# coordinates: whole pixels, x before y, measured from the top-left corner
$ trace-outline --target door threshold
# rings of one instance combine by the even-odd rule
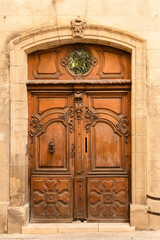
[[[78,222],[75,222],[71,223],[30,223],[26,226],[23,226],[22,229],[22,234],[45,234],[64,233],[74,233],[101,232],[131,232],[135,231],[135,227],[132,227],[128,224],[130,223],[96,223]]]

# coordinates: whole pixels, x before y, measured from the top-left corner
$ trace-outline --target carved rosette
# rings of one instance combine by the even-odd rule
[[[67,110],[64,114],[59,116],[60,119],[64,120],[64,122],[69,126],[69,130],[72,134],[73,130],[73,122],[72,118],[74,117],[73,112],[73,106],[71,106],[69,110]]]
[[[127,193],[128,189],[127,182],[122,180],[118,180],[109,179],[105,180],[101,180],[103,181],[98,180],[94,180],[90,181],[89,202],[89,210],[90,214],[88,214],[92,217],[105,218],[115,217],[114,218],[121,216],[126,216],[126,210],[128,207],[128,200]],[[119,184],[123,185],[121,186],[123,187],[119,188]]]
[[[88,120],[85,126],[86,130],[86,133],[90,132],[89,131],[90,126],[94,123],[94,121],[98,119],[98,115],[97,117],[88,107],[86,107],[85,118]]]
[[[70,214],[69,210],[70,206],[70,194],[68,188],[62,187],[62,183],[65,183],[64,186],[68,187],[68,180],[67,182],[62,180],[61,182],[57,180],[53,180],[49,179],[50,180],[37,180],[32,183],[34,183],[33,188],[33,197],[32,204],[35,216],[42,216],[47,217],[49,216],[54,218],[58,217],[58,218],[64,215],[69,216]],[[38,210],[41,209],[41,211]]]
[[[127,116],[122,115],[120,118],[119,122],[116,124],[116,130],[125,137],[125,142],[127,142],[127,139],[129,135],[130,134],[128,128],[127,130],[128,123]]]

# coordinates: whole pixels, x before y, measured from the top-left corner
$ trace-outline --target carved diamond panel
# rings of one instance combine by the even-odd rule
[[[31,190],[32,188],[31,196],[32,194],[31,211],[31,220],[34,221],[34,220],[39,221],[39,220],[48,221],[48,219],[55,221],[55,222],[59,220],[63,221],[63,219],[66,221],[71,221],[72,217],[72,181],[70,177],[50,177],[36,176],[32,176],[31,185],[32,185]]]
[[[88,200],[89,198],[88,205],[88,217],[90,221],[95,220],[101,220],[106,221],[110,219],[116,219],[120,221],[126,219],[127,221],[128,215],[128,179],[126,178],[119,177],[111,178],[107,177],[109,178],[92,178],[88,179]]]

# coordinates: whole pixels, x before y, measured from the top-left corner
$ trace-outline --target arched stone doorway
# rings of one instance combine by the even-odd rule
[[[16,224],[19,232],[23,224],[29,221],[28,188],[28,158],[26,148],[28,141],[28,130],[27,91],[26,84],[29,83],[27,79],[27,54],[39,50],[47,49],[64,44],[77,43],[75,42],[86,43],[96,43],[121,49],[131,53],[132,65],[131,64],[132,72],[131,77],[132,83],[131,106],[131,114],[132,124],[131,128],[132,144],[132,149],[131,154],[132,162],[131,203],[132,203],[130,212],[131,220],[131,224],[136,225],[135,217],[139,214],[144,218],[143,224],[147,225],[146,204],[146,199],[145,195],[146,191],[145,177],[146,169],[146,151],[136,150],[135,145],[136,137],[142,142],[146,134],[146,86],[145,82],[146,78],[146,62],[145,41],[131,34],[115,29],[106,28],[101,26],[87,26],[84,35],[76,37],[72,35],[72,30],[67,27],[56,27],[37,30],[11,41],[10,46],[10,67],[11,73],[10,77],[11,109],[11,123],[10,176],[10,195],[11,203],[9,207],[8,226],[10,232],[14,232],[14,223],[17,216],[19,216],[19,220]],[[143,168],[138,165],[139,161],[143,161]]]

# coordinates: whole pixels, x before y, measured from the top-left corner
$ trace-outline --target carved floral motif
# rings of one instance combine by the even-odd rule
[[[39,118],[36,116],[31,116],[31,120],[30,124],[32,127],[32,128],[29,132],[29,134],[31,137],[32,138],[38,133],[40,132],[43,126],[42,125],[40,122]]]
[[[38,180],[34,181],[33,198],[33,203],[32,203],[34,210],[34,215],[48,216],[53,217],[61,217],[65,212],[65,215],[69,215],[69,207],[70,203],[68,202],[70,201],[69,196],[70,196],[69,191],[67,188],[62,188],[62,185],[59,180],[54,180],[48,179],[50,180]],[[67,184],[63,185],[66,186],[66,185]]]
[[[127,139],[129,135],[129,130],[127,128],[128,123],[127,116],[122,115],[119,121],[116,125],[116,127],[117,131],[118,131],[123,135],[125,136],[125,142],[127,142]]]
[[[68,110],[62,115],[58,117],[61,119],[63,119],[66,124],[69,125],[69,130],[72,134],[73,130],[73,120],[72,119],[74,115],[73,114],[73,106],[71,106],[69,110]]]
[[[122,215],[126,215],[126,210],[128,205],[127,191],[127,187],[125,181],[121,180],[113,180],[110,179],[106,180],[101,180],[103,181],[97,180],[91,180],[90,183],[89,202],[89,206],[90,216],[95,217],[101,218],[105,218],[116,217]],[[120,188],[119,190],[119,186],[121,186]]]
[[[98,119],[98,115],[97,117],[88,107],[86,107],[85,118],[88,119],[88,120],[85,126],[86,130],[86,133],[90,132],[89,131],[89,127],[93,124],[96,119]]]

